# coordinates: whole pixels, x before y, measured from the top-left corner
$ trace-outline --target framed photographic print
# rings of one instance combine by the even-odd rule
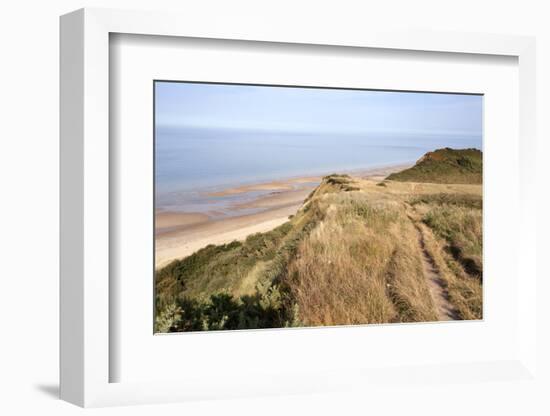
[[[355,33],[317,30],[305,34],[298,28],[242,20],[238,33],[230,21],[206,26],[189,16],[86,9],[61,18],[61,397],[82,407],[341,390],[375,389],[398,378],[402,384],[457,381],[474,382],[530,379],[534,368],[535,271],[530,260],[534,238],[530,231],[528,174],[533,167],[534,41],[530,38],[473,34],[384,32],[373,28]],[[510,238],[500,238],[505,226]]]
[[[155,333],[245,329],[482,319],[482,95],[383,91],[277,86],[155,81]]]

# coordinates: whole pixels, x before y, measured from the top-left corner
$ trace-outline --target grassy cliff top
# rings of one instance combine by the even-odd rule
[[[477,149],[459,149],[443,148],[427,153],[411,168],[392,174],[387,177],[388,180],[407,182],[417,182],[467,184],[482,184],[482,152]]]
[[[480,319],[482,315],[482,209],[481,186],[476,184],[413,183],[389,181],[380,187],[381,182],[342,174],[333,174],[323,178],[319,186],[307,197],[302,206],[287,222],[271,231],[249,235],[246,239],[221,245],[209,245],[189,256],[175,261],[156,272],[156,332],[174,332],[231,329],[276,328],[292,326],[342,325],[399,322],[424,322],[438,319],[437,308],[425,270],[427,251],[448,294],[448,301],[456,309],[459,319]]]

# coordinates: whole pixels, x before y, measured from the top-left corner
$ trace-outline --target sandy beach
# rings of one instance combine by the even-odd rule
[[[155,265],[157,269],[165,266],[173,260],[183,258],[210,244],[224,244],[236,240],[244,240],[247,236],[255,233],[268,231],[286,222],[290,215],[294,215],[305,199],[321,180],[321,176],[306,176],[268,182],[232,187],[207,194],[207,197],[217,198],[245,196],[255,192],[260,194],[255,198],[235,199],[224,214],[204,212],[157,212],[155,216]],[[352,175],[375,180],[381,180],[391,173],[411,166],[402,164],[388,167],[352,171],[347,173]]]

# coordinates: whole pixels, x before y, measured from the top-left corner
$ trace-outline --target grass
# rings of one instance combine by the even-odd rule
[[[446,246],[450,254],[462,265],[466,272],[481,279],[482,275],[482,213],[480,209],[449,206],[439,206],[430,209],[423,218],[424,223],[430,227],[438,237],[446,241]]]
[[[482,209],[482,195],[458,193],[437,193],[435,194],[427,194],[416,196],[410,200],[411,205],[426,204],[440,206],[452,206],[469,208]]]
[[[189,297],[208,296],[225,290],[231,292],[240,290],[242,283],[250,273],[258,273],[258,263],[268,264],[273,261],[283,247],[285,238],[292,229],[292,225],[288,222],[269,232],[250,235],[243,243],[235,241],[231,243],[217,246],[210,245],[183,259],[174,261],[156,273],[157,286],[157,304],[161,307],[172,302],[183,292]]]
[[[426,247],[438,268],[442,277],[445,282],[451,303],[456,307],[462,319],[482,319],[482,278],[483,272],[482,253],[483,249],[482,228],[482,199],[480,194],[451,194],[439,193],[418,196],[411,198],[410,203],[420,215],[420,219],[425,230]]]
[[[427,321],[436,319],[426,282],[423,278],[417,245],[402,245],[403,235],[412,235],[416,232],[399,207],[381,200],[374,201],[361,192],[347,194],[327,195],[323,200],[327,210],[327,216],[300,245],[295,260],[290,264],[287,283],[292,297],[296,303],[301,322],[308,326],[377,323],[390,322]]]
[[[424,251],[429,254],[441,278],[450,301],[462,319],[478,319],[482,317],[482,209],[481,186],[476,184],[398,181],[394,179],[381,182],[365,180],[344,175],[333,174],[324,178],[320,185],[306,198],[301,208],[284,224],[269,232],[251,235],[245,241],[216,246],[210,245],[183,259],[175,261],[156,273],[156,331],[161,332],[361,324],[399,322],[423,322],[438,320],[437,310],[423,267]],[[426,160],[436,160],[447,165],[450,148],[442,154],[438,151],[430,153],[416,165],[423,165]],[[475,168],[475,163],[454,161],[461,167],[451,175],[446,171],[446,178],[457,175],[464,181],[463,168]],[[424,238],[422,247],[418,239],[420,229]],[[467,159],[474,153],[466,150]]]
[[[446,243],[429,232],[424,233],[426,248],[434,261],[446,286],[450,302],[457,310],[461,319],[471,320],[472,319],[482,319],[483,292],[481,280],[469,276],[457,262],[449,255],[445,249]]]
[[[423,156],[413,167],[400,172],[389,175],[387,179],[396,181],[415,182],[449,183],[458,184],[482,184],[482,152],[476,149],[461,149],[457,150],[448,148],[444,148],[430,152]]]

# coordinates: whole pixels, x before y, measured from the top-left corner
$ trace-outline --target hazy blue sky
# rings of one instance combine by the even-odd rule
[[[482,96],[467,95],[388,92],[324,89],[292,88],[252,86],[156,82],[156,122],[158,127],[178,127],[235,129],[321,133],[345,133],[388,132],[444,136],[482,136]]]

